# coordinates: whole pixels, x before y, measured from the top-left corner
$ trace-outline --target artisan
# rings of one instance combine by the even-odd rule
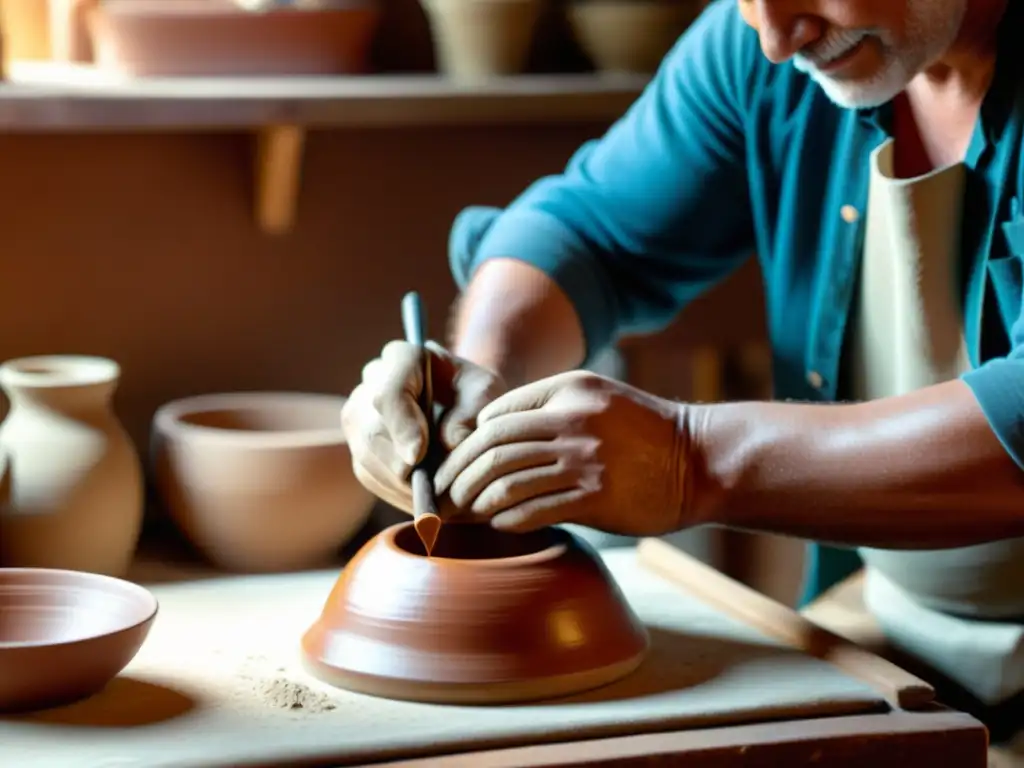
[[[463,295],[454,311],[450,348],[432,347],[435,396],[449,408],[440,430],[450,453],[436,475],[436,487],[448,508],[515,532],[567,521],[622,535],[658,535],[703,523],[789,535],[812,541],[804,600],[875,561],[900,585],[901,575],[935,572],[961,590],[938,607],[936,621],[974,615],[1024,627],[1024,4],[1015,0],[714,0],[669,54],[642,96],[603,137],[583,145],[560,174],[537,180],[504,210],[474,207],[457,217],[450,239],[450,261]],[[707,404],[675,403],[580,369],[620,336],[664,329],[690,302],[757,253],[764,279],[777,401]],[[421,387],[416,349],[390,342],[366,368],[342,416],[360,481],[392,505],[410,508],[406,477],[426,448],[423,416],[414,398]],[[944,576],[929,557],[957,568]]]

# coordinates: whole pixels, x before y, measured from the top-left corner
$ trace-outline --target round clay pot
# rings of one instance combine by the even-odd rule
[[[1024,615],[1024,539],[1012,539],[962,548],[932,551],[898,551],[863,548],[859,553],[867,566],[881,573],[907,593],[918,603],[935,610],[982,619],[998,619],[1015,618]]]
[[[355,478],[340,419],[344,397],[314,394],[272,392],[206,395],[172,402],[161,407],[154,417],[152,456],[155,484],[170,517],[205,556],[220,568],[250,572],[292,570],[326,563],[366,522],[376,499]]]
[[[572,0],[568,8],[568,18],[575,37],[584,51],[600,71],[647,74],[655,72],[665,56],[705,6],[705,0]]]
[[[79,572],[45,569],[0,568],[0,712],[26,711],[71,703],[97,693],[133,659],[147,637],[158,610],[157,599],[143,587],[115,578]]]
[[[375,0],[346,0],[291,7],[280,7],[258,12],[244,9],[232,0],[105,0],[88,14],[96,61],[99,67],[134,76],[245,76],[361,74],[369,70],[371,45],[381,13]]]
[[[367,544],[342,572],[318,620],[302,638],[303,660],[310,672],[327,683],[377,696],[442,703],[493,704],[550,698],[595,688],[623,677],[638,667],[648,650],[649,636],[595,551],[563,528],[552,528],[528,534],[502,533],[486,525],[444,524],[432,555],[427,557],[411,521],[388,528]]]
[[[421,0],[429,21],[432,33],[436,60],[440,71],[455,80],[469,83],[481,81],[494,77],[521,73],[526,67],[535,30],[542,6],[540,0]]]

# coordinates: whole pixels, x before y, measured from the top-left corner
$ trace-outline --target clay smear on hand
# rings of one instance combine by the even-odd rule
[[[438,515],[431,513],[427,513],[415,518],[414,525],[417,534],[424,547],[427,556],[430,557],[436,543],[442,523],[441,519]]]

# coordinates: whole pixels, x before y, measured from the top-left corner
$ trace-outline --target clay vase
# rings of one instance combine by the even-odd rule
[[[655,72],[664,57],[705,6],[704,0],[572,0],[568,8],[568,18],[576,40],[598,70],[609,72],[648,74]]]
[[[440,72],[459,82],[471,83],[484,81],[494,77],[521,73],[526,67],[535,31],[542,7],[541,0],[420,0],[427,15],[433,37],[435,56]]]
[[[345,397],[289,392],[244,392],[206,395],[174,401],[158,409],[153,424],[151,454],[156,489],[169,516],[210,562],[226,570],[253,572],[283,571],[325,565],[367,521],[376,498],[357,481],[340,421]]]
[[[301,639],[303,662],[314,676],[332,685],[387,698],[462,704],[497,704],[550,698],[592,689],[625,677],[640,665],[649,647],[649,635],[594,550],[564,529],[552,528],[528,534],[501,533],[486,525],[448,523],[443,526],[432,556],[427,557],[411,521],[388,528],[363,547],[337,580],[319,618]]]
[[[0,450],[6,458],[10,500],[0,513],[0,565],[7,567],[43,567],[83,571],[116,576],[125,575],[132,560],[141,528],[144,498],[141,466],[134,447],[113,411],[112,398],[120,378],[120,367],[112,360],[91,356],[59,355],[22,358],[0,365],[0,384],[10,403],[10,412],[0,426]]]

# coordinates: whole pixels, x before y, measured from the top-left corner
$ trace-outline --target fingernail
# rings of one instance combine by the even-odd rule
[[[404,453],[406,463],[411,466],[414,465],[418,462],[420,454],[420,445],[417,443],[407,444]]]
[[[448,449],[454,449],[470,435],[471,431],[467,426],[461,424],[453,426],[446,430],[446,441]]]

